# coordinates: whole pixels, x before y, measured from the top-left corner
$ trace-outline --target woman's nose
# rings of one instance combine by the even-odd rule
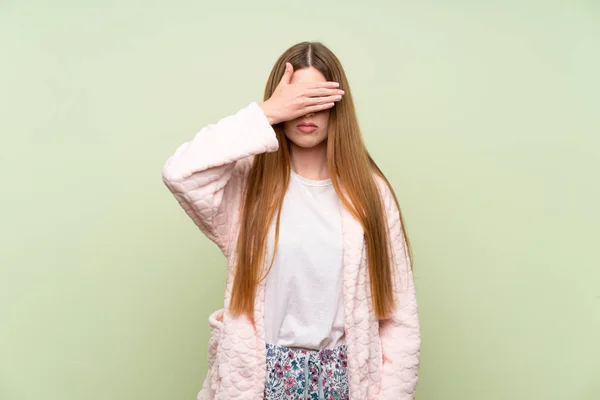
[[[306,114],[306,117],[309,118],[315,115],[315,114],[316,113],[312,112],[308,114]]]

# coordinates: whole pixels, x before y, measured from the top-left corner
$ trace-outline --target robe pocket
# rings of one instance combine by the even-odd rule
[[[218,355],[220,342],[223,330],[223,319],[224,309],[220,309],[213,312],[208,318],[211,332],[208,344],[208,375],[207,379],[209,379],[211,391],[215,393],[218,391],[220,382],[219,375]]]

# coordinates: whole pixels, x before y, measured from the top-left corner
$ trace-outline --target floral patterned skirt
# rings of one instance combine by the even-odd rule
[[[267,366],[265,391],[264,400],[349,400],[349,395],[346,345],[340,345],[334,349],[309,350],[293,349],[267,343]]]

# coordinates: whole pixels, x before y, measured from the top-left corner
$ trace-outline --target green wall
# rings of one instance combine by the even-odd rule
[[[203,126],[260,99],[271,66],[285,48],[301,40],[321,40],[338,54],[348,73],[367,145],[398,191],[414,248],[423,344],[418,400],[600,400],[600,257],[598,252],[600,188],[600,4],[596,1],[444,1],[160,2],[141,1],[53,2],[0,1],[0,169],[2,185],[0,275],[0,400],[155,400],[194,399],[206,370],[207,315],[222,304],[226,261],[190,221],[161,182],[161,166],[176,147]]]

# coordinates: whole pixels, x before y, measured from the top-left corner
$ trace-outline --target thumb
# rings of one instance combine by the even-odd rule
[[[286,84],[289,84],[294,71],[293,72],[293,67],[291,63],[287,62],[286,61],[286,65],[284,73],[282,78],[281,81],[282,82]]]

